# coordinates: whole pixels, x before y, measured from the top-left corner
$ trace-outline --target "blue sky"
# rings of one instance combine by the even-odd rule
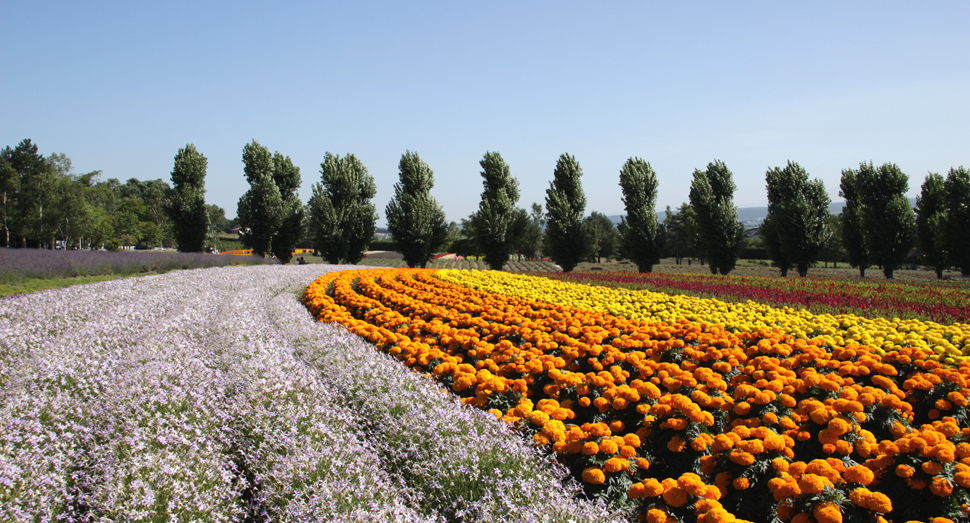
[[[104,178],[169,179],[175,153],[190,141],[208,158],[207,199],[234,216],[239,197],[247,190],[241,159],[242,147],[253,139],[292,158],[301,169],[303,201],[309,197],[325,152],[357,154],[377,181],[380,224],[398,176],[397,163],[405,150],[417,151],[436,173],[433,194],[456,222],[476,210],[482,189],[479,161],[486,151],[500,151],[521,185],[520,207],[543,201],[558,156],[565,151],[576,156],[583,169],[588,212],[624,213],[617,173],[626,159],[635,155],[650,161],[660,177],[658,210],[687,201],[692,171],[720,158],[734,172],[739,207],[766,205],[764,171],[793,159],[823,181],[836,202],[841,171],[865,161],[897,163],[910,177],[910,196],[917,194],[926,174],[970,163],[970,3],[966,2],[280,2],[30,2],[4,3],[0,47],[0,147],[31,138],[44,154],[63,152],[73,160],[76,172],[102,169]]]

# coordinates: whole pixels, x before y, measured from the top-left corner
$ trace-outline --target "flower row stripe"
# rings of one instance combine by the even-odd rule
[[[944,363],[953,364],[965,361],[970,353],[970,324],[955,323],[947,325],[926,321],[879,318],[871,319],[849,314],[817,314],[788,307],[777,308],[759,302],[729,303],[714,299],[672,295],[644,290],[632,290],[558,281],[540,277],[483,271],[440,271],[436,277],[445,281],[508,296],[559,303],[636,319],[671,322],[680,319],[719,324],[730,330],[750,332],[763,328],[781,330],[796,337],[807,339],[818,338],[829,347],[844,347],[855,343],[872,347],[878,355],[909,347],[918,348]]]
[[[622,316],[579,306],[565,294],[546,294],[543,301],[472,288],[452,271],[377,269],[329,273],[307,287],[303,302],[320,321],[342,323],[406,365],[436,379],[468,404],[486,409],[553,451],[591,495],[625,506],[635,505],[646,521],[728,522],[737,519],[828,523],[846,518],[925,520],[956,517],[970,495],[970,427],[968,421],[970,365],[948,366],[933,359],[934,353],[910,346],[886,353],[855,343],[832,347],[821,338],[808,339],[765,327],[743,330],[681,318],[669,322]],[[535,290],[545,290],[533,279],[521,278]]]

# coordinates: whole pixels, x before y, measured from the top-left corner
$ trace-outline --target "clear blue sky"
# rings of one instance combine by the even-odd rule
[[[624,213],[617,175],[625,159],[636,155],[650,161],[660,177],[658,210],[687,201],[692,171],[721,158],[734,173],[738,206],[765,206],[764,171],[793,159],[823,181],[836,202],[841,169],[857,167],[861,161],[896,162],[910,177],[910,196],[917,194],[926,174],[970,163],[970,2],[304,2],[29,2],[4,2],[0,40],[0,147],[31,138],[44,154],[63,152],[73,160],[76,172],[103,170],[103,178],[169,179],[175,153],[190,141],[208,158],[207,199],[234,217],[239,197],[248,189],[242,172],[241,148],[253,139],[292,158],[301,169],[303,201],[310,196],[324,152],[357,154],[377,181],[380,224],[398,176],[397,165],[404,150],[416,150],[435,172],[434,195],[455,222],[475,211],[482,191],[479,161],[486,151],[500,151],[521,184],[521,207],[543,201],[559,154],[575,154],[583,169],[588,212]]]

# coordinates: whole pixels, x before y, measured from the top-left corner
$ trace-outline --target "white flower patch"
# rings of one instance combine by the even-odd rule
[[[315,322],[297,299],[307,284],[325,272],[349,267],[309,265],[201,269],[80,286],[0,300],[0,521],[380,521],[605,521],[609,516],[602,506],[579,500],[575,486],[564,486],[562,471],[489,415],[465,406],[343,328]]]

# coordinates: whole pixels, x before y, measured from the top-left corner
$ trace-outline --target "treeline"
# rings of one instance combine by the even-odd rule
[[[101,181],[101,171],[75,174],[70,158],[61,152],[45,156],[39,153],[37,145],[26,139],[13,148],[7,146],[0,153],[0,192],[2,196],[2,226],[0,230],[0,247],[14,247],[117,250],[125,246],[147,249],[155,247],[175,247],[179,228],[171,218],[174,191],[168,183],[160,179],[144,181],[132,178],[123,183],[114,178]],[[233,225],[226,217],[223,208],[203,203],[206,220],[203,242],[211,233],[228,231]]]
[[[482,256],[492,269],[501,269],[512,256],[547,257],[569,272],[582,261],[614,257],[631,260],[641,272],[650,272],[661,257],[697,259],[708,265],[712,273],[729,274],[743,255],[760,251],[785,275],[794,268],[802,276],[819,262],[847,262],[864,276],[868,267],[880,267],[887,278],[908,259],[933,267],[940,278],[947,267],[957,266],[965,276],[970,270],[970,170],[952,167],[947,175],[928,174],[914,210],[907,201],[908,177],[896,164],[861,163],[858,169],[843,170],[839,194],[847,202],[840,216],[830,215],[828,190],[795,162],[768,169],[765,176],[769,206],[757,238],[749,238],[732,199],[736,188],[731,170],[718,159],[694,171],[688,200],[674,212],[668,205],[665,220],[659,223],[656,212],[658,175],[646,160],[631,157],[620,167],[619,180],[626,214],[618,225],[599,212],[586,216],[581,166],[575,157],[565,153],[557,160],[544,204],[532,203],[528,210],[518,207],[519,184],[499,152],[486,152],[480,161],[483,190],[478,208],[459,223],[449,222],[432,193],[434,173],[416,152],[406,151],[399,162],[399,179],[384,213],[397,249],[410,267],[423,267],[442,250],[469,256]],[[113,241],[128,245],[173,245],[187,253],[202,250],[213,230],[227,226],[223,210],[204,204],[206,159],[191,143],[177,152],[169,185],[162,181],[98,182],[99,172],[74,175],[64,155],[41,156],[28,139],[13,149],[6,147],[1,157],[5,245],[51,246],[55,241],[91,248]],[[243,173],[251,188],[239,199],[236,220],[244,246],[260,256],[273,255],[287,264],[296,246],[311,246],[330,263],[358,263],[374,238],[378,211],[371,201],[377,192],[374,179],[357,156],[325,154],[310,200],[304,205],[296,194],[302,183],[300,170],[287,155],[271,152],[255,140],[243,147]]]

